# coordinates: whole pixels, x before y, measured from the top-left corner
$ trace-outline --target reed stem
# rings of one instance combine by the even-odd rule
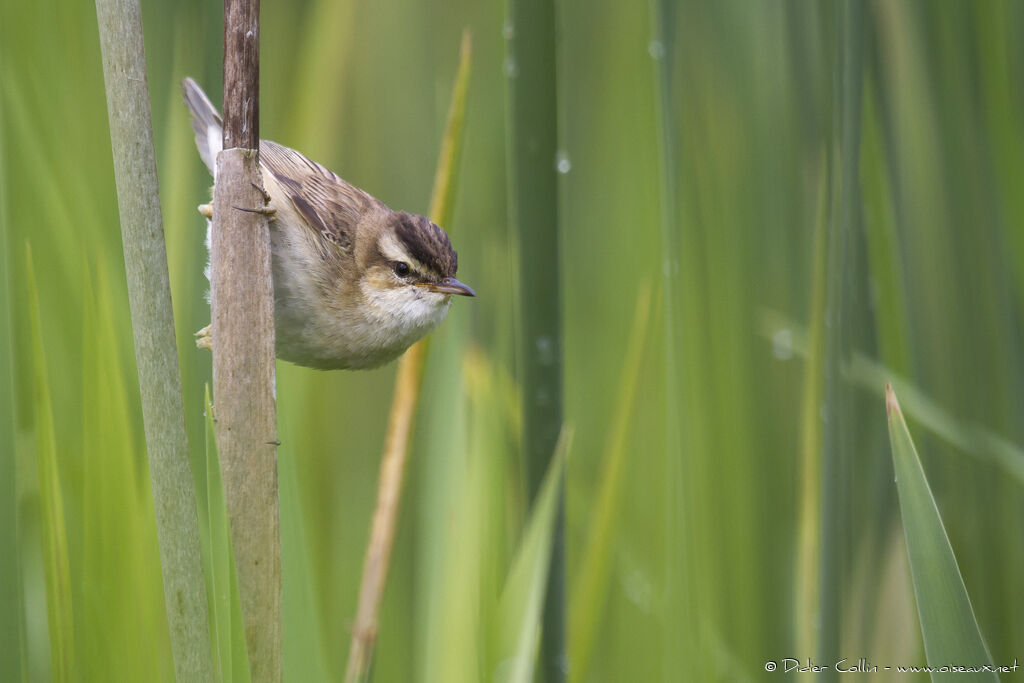
[[[215,681],[209,634],[207,598],[201,563],[198,515],[190,463],[174,326],[146,74],[142,19],[138,0],[97,0],[96,3],[125,263],[142,408],[161,559],[165,601],[176,676],[179,681]]]
[[[535,500],[555,449],[562,426],[562,355],[557,160],[557,90],[555,32],[556,13],[553,0],[511,0],[507,28],[508,43],[506,67],[509,92],[509,204],[519,252],[519,318],[518,355],[523,402],[523,454],[528,497]],[[538,680],[552,683],[565,680],[568,667],[565,644],[564,487],[559,495],[543,621],[541,653]]]
[[[224,0],[224,150],[218,155],[213,218],[211,296],[214,404],[218,447],[252,683],[278,683],[282,679],[281,574],[279,500],[277,482],[274,301],[268,216],[251,210],[265,206],[258,156],[259,0]]]

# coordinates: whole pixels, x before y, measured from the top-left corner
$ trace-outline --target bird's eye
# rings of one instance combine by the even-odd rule
[[[410,268],[408,264],[404,262],[395,262],[393,265],[394,272],[400,277],[404,277],[408,276],[410,272]]]

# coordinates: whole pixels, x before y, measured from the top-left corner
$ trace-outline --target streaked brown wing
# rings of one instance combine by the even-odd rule
[[[371,196],[348,183],[326,168],[310,160],[299,152],[270,141],[263,140],[260,146],[260,161],[279,183],[296,210],[308,222],[309,226],[326,239],[346,249],[352,246],[352,234],[362,214],[378,202]]]

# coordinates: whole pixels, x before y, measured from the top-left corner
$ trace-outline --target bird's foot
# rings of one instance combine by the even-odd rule
[[[269,204],[260,208],[245,208],[236,206],[232,208],[238,210],[253,213],[261,214],[269,216],[276,214],[276,207]]]
[[[262,214],[268,216],[272,216],[276,214],[277,209],[271,203],[271,197],[262,186],[256,183],[251,183],[252,187],[260,193],[264,201],[264,206],[260,208],[247,208],[235,206],[234,208],[237,210],[253,213]]]
[[[212,353],[212,324],[203,328],[194,334],[197,348],[210,350]]]
[[[264,203],[268,205],[271,203],[271,197],[269,193],[260,185],[255,182],[251,183],[252,187],[256,189],[260,193],[264,200]]]

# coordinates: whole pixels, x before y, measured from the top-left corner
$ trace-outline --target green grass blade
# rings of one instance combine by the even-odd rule
[[[818,560],[821,542],[821,452],[823,424],[818,418],[823,392],[823,366],[825,327],[825,296],[827,288],[826,252],[827,198],[827,173],[822,172],[819,190],[817,214],[814,229],[814,242],[811,289],[811,304],[806,349],[806,365],[801,400],[800,455],[800,504],[796,570],[794,578],[794,639],[801,652],[815,652],[820,571]]]
[[[879,119],[877,85],[872,80],[872,87],[865,88],[864,142],[862,156],[864,187],[864,231],[867,259],[876,294],[872,300],[877,331],[880,357],[897,372],[907,373],[912,366],[907,334],[909,316],[903,267],[904,259],[901,253],[892,190],[892,184],[884,158],[883,136]]]
[[[520,547],[515,557],[498,606],[495,642],[492,650],[494,659],[490,668],[491,680],[503,683],[528,683],[534,680],[534,670],[539,641],[541,610],[544,604],[560,490],[563,483],[566,455],[572,435],[563,428],[550,465],[541,485]]]
[[[52,680],[58,683],[73,680],[74,664],[74,650],[73,615],[68,544],[63,502],[59,478],[53,417],[40,316],[39,300],[30,246],[26,245],[26,266],[33,355],[33,379],[35,387],[35,404],[36,456],[39,472],[40,499],[47,596],[47,611],[50,639]]]
[[[1012,442],[984,427],[962,420],[946,410],[909,380],[898,377],[885,366],[861,354],[854,354],[848,373],[850,380],[864,388],[877,391],[886,376],[892,377],[892,384],[898,389],[908,413],[924,427],[937,436],[972,458],[989,463],[1005,472],[1019,483],[1024,485],[1024,449]]]
[[[433,658],[423,680],[444,683],[470,683],[480,679],[485,636],[482,606],[489,596],[484,592],[483,573],[488,540],[493,537],[492,521],[489,513],[488,482],[494,478],[490,473],[496,463],[488,457],[494,451],[477,447],[473,440],[487,431],[480,418],[480,403],[465,401],[454,440],[458,445],[446,464],[441,467],[450,502],[446,506],[445,524],[450,532],[437,547],[440,570],[431,589],[439,599],[432,620],[436,632],[434,640],[439,656]],[[450,361],[461,366],[461,371],[451,372],[459,390],[469,396],[467,377],[468,365],[461,362],[465,342],[449,337],[451,352],[447,354]],[[376,681],[391,680],[378,673]],[[458,335],[463,335],[465,328],[460,323]]]
[[[434,178],[429,211],[429,217],[439,225],[446,226],[451,222],[455,204],[455,198],[460,172],[464,139],[466,108],[472,65],[472,38],[470,30],[466,28],[463,33],[460,48],[459,63],[450,100],[446,125]]]
[[[958,566],[939,512],[896,398],[890,386],[886,387],[886,399],[891,447],[905,535],[918,610],[928,663],[935,667],[950,665],[973,666],[991,665],[992,661],[982,636]],[[932,681],[999,680],[995,673],[978,673],[968,676],[962,673],[932,673]]]
[[[563,425],[564,396],[563,335],[558,197],[558,178],[555,162],[558,151],[558,96],[556,58],[556,12],[554,0],[510,0],[505,35],[507,40],[508,114],[507,140],[509,163],[508,181],[510,217],[519,251],[519,328],[517,341],[523,401],[523,451],[528,497],[537,498]],[[558,514],[543,629],[541,682],[556,683],[566,680],[564,513]],[[558,506],[564,511],[564,497]]]
[[[631,429],[643,354],[650,323],[651,294],[649,288],[644,288],[638,296],[632,331],[623,366],[613,423],[608,438],[603,460],[600,489],[592,514],[587,543],[584,549],[571,597],[569,629],[570,661],[578,663],[570,671],[571,681],[587,680],[587,666],[591,659],[591,652],[605,608],[613,561],[618,520],[621,514],[621,502],[626,474],[627,437]]]
[[[850,464],[852,432],[845,417],[851,409],[848,389],[841,378],[841,370],[849,355],[852,332],[853,294],[852,286],[855,275],[855,244],[859,215],[859,177],[862,64],[864,48],[864,8],[860,0],[849,0],[837,6],[837,29],[839,84],[835,91],[835,147],[831,222],[827,247],[828,281],[825,315],[824,360],[822,498],[819,585],[820,627],[817,651],[822,661],[838,661],[845,608],[842,598],[849,570],[848,534],[851,528],[851,492],[845,476]],[[836,680],[835,671],[823,674],[823,680]]]
[[[692,346],[684,335],[684,315],[682,306],[686,291],[680,265],[683,248],[681,212],[680,172],[682,167],[680,149],[681,130],[676,85],[684,81],[673,77],[677,48],[675,39],[677,3],[671,0],[649,0],[649,13],[652,39],[649,48],[654,78],[653,100],[658,147],[658,179],[660,183],[660,242],[664,299],[664,339],[665,411],[668,418],[665,422],[665,494],[668,511],[663,544],[670,550],[665,554],[665,597],[667,618],[664,625],[664,642],[674,644],[663,648],[663,665],[666,677],[693,659],[694,639],[683,637],[691,611],[686,590],[692,569],[686,561],[682,484],[684,479],[682,464],[684,457],[683,420],[676,417],[683,415],[683,354]],[[587,631],[596,632],[592,622],[579,622],[577,601],[574,596],[570,606],[570,642],[571,660],[577,664],[570,669],[570,679],[575,680],[585,679],[585,669],[590,663]]]
[[[10,446],[0,457],[0,548],[7,549],[0,553],[0,603],[9,607],[0,611],[0,643],[5,644],[0,650],[0,680],[19,681],[23,676],[24,638],[22,624],[23,602],[18,534],[16,449]],[[12,278],[9,257],[9,230],[0,227],[0,435],[13,441],[15,407],[12,344],[13,315],[12,306]],[[3,107],[0,105],[0,226],[7,226],[8,222]]]
[[[130,352],[125,347],[125,334],[119,334],[115,312],[118,291],[106,276],[104,260],[99,257],[94,278],[88,263],[83,258],[81,295],[84,325],[82,357],[89,360],[82,364],[82,425],[80,474],[69,479],[80,481],[80,502],[70,509],[68,519],[79,521],[81,555],[73,555],[73,581],[78,652],[76,666],[80,681],[120,680],[172,681],[174,673],[170,636],[164,602],[159,599],[163,590],[152,498],[146,466],[144,441],[139,427],[137,398],[132,398],[134,380],[130,367],[123,362]],[[124,642],[139,642],[139,634],[147,634],[145,647],[124,648]]]
[[[477,346],[467,345],[462,364],[466,397],[468,401],[467,442],[471,459],[470,470],[471,479],[467,482],[467,498],[474,499],[475,507],[468,507],[463,514],[479,520],[473,528],[479,535],[477,543],[481,553],[476,563],[480,597],[473,611],[480,615],[478,622],[489,626],[488,634],[494,634],[501,596],[515,549],[514,541],[522,536],[521,499],[507,495],[510,490],[519,491],[518,487],[509,485],[509,472],[518,467],[518,453],[514,446],[518,432],[518,388],[509,372],[490,358]],[[495,661],[492,637],[481,638],[480,672],[487,663]],[[475,671],[472,680],[481,680],[480,674]],[[469,494],[468,486],[475,487]]]

